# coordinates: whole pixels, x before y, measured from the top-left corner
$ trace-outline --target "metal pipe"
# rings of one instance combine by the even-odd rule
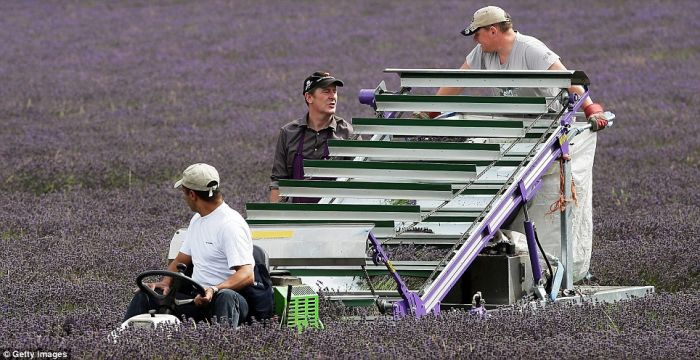
[[[563,168],[564,180],[564,196],[565,202],[564,209],[560,214],[561,246],[561,261],[564,265],[565,270],[564,277],[564,289],[568,290],[573,289],[573,257],[572,220],[571,222],[572,214],[571,207],[567,202],[571,197],[572,192],[571,185],[572,172],[570,160],[564,160],[560,163]],[[568,143],[568,139],[564,141]]]

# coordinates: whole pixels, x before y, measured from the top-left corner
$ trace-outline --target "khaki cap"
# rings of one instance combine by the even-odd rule
[[[202,163],[196,163],[188,167],[183,171],[182,178],[174,184],[174,189],[183,186],[189,189],[197,191],[209,191],[211,196],[212,191],[218,189],[220,180],[218,172],[213,166]]]
[[[468,36],[472,35],[481,27],[487,26],[498,23],[511,20],[509,16],[502,8],[494,6],[488,6],[480,9],[475,12],[471,23],[468,27],[461,31],[461,34]]]

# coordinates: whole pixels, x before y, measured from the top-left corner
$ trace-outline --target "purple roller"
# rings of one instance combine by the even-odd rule
[[[361,89],[358,96],[359,102],[362,104],[370,106],[376,110],[375,95],[375,89]]]

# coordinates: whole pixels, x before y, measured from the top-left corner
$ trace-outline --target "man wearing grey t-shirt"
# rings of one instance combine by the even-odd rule
[[[505,70],[566,70],[558,55],[552,51],[543,43],[534,37],[525,35],[513,30],[512,21],[510,15],[500,8],[495,6],[487,6],[476,11],[472,21],[469,26],[460,33],[466,36],[473,36],[477,45],[467,56],[460,69]],[[591,125],[591,130],[596,131],[605,128],[608,122],[604,115],[603,107],[592,101],[590,97],[584,100],[583,107],[585,115]],[[501,88],[498,95],[517,96],[553,97],[558,93],[558,89],[552,88]],[[444,87],[438,90],[437,95],[457,95],[462,92],[462,88]],[[568,91],[581,95],[585,92],[581,86],[572,86]],[[429,117],[434,117],[438,114],[431,113]]]
[[[466,36],[473,36],[477,45],[466,57],[461,69],[492,70],[567,70],[557,55],[538,39],[515,31],[509,14],[499,7],[487,6],[476,11],[469,26],[460,33]],[[577,139],[577,146],[571,148],[572,154],[577,152],[579,161],[572,161],[573,177],[577,182],[580,205],[572,211],[572,234],[574,254],[574,277],[579,279],[585,275],[589,265],[592,243],[592,234],[591,169],[596,136],[592,135],[587,143],[582,139]],[[540,190],[536,198],[529,202],[529,215],[531,219],[541,219],[541,233],[545,251],[556,253],[560,244],[559,239],[552,235],[560,229],[551,221],[544,221],[550,208],[549,204],[560,197],[560,180],[559,171],[550,171],[543,176]],[[582,105],[585,115],[591,126],[591,131],[597,131],[606,127],[608,123],[602,106],[593,102],[588,96]],[[497,95],[514,96],[552,97],[558,94],[559,88],[506,88],[497,90]],[[524,233],[522,225],[524,218],[523,209],[515,219],[510,219],[505,227]],[[463,88],[443,87],[438,90],[437,95],[459,95]],[[583,95],[585,91],[581,86],[572,86],[568,92]]]

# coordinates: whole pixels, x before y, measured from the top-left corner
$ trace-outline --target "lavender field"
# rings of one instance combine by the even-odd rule
[[[695,0],[593,1],[563,4],[506,0],[499,2],[513,17],[517,31],[538,37],[559,54],[567,68],[585,71],[591,77],[593,98],[617,114],[615,127],[600,133],[594,171],[594,244],[591,270],[603,285],[655,285],[657,296],[610,305],[552,306],[534,313],[507,311],[482,319],[455,312],[420,320],[343,322],[329,310],[324,315],[326,330],[298,333],[259,324],[237,330],[218,326],[190,325],[175,333],[129,333],[116,343],[107,342],[107,334],[119,324],[132,294],[134,277],[143,270],[164,268],[168,244],[175,229],[186,225],[191,214],[172,184],[187,165],[204,161],[220,169],[226,201],[242,213],[245,202],[265,200],[275,138],[281,125],[304,114],[301,81],[313,71],[325,69],[346,82],[340,92],[339,115],[347,118],[373,115],[355,99],[360,88],[373,88],[383,79],[394,89],[399,81],[383,72],[384,67],[457,68],[474,43],[458,34],[477,8],[489,4],[463,1],[181,1],[28,1],[0,2],[0,182],[4,199],[0,204],[0,349],[66,349],[76,358],[405,358],[412,356],[423,358],[697,358],[700,351],[700,152],[698,104],[700,85],[700,2]]]

